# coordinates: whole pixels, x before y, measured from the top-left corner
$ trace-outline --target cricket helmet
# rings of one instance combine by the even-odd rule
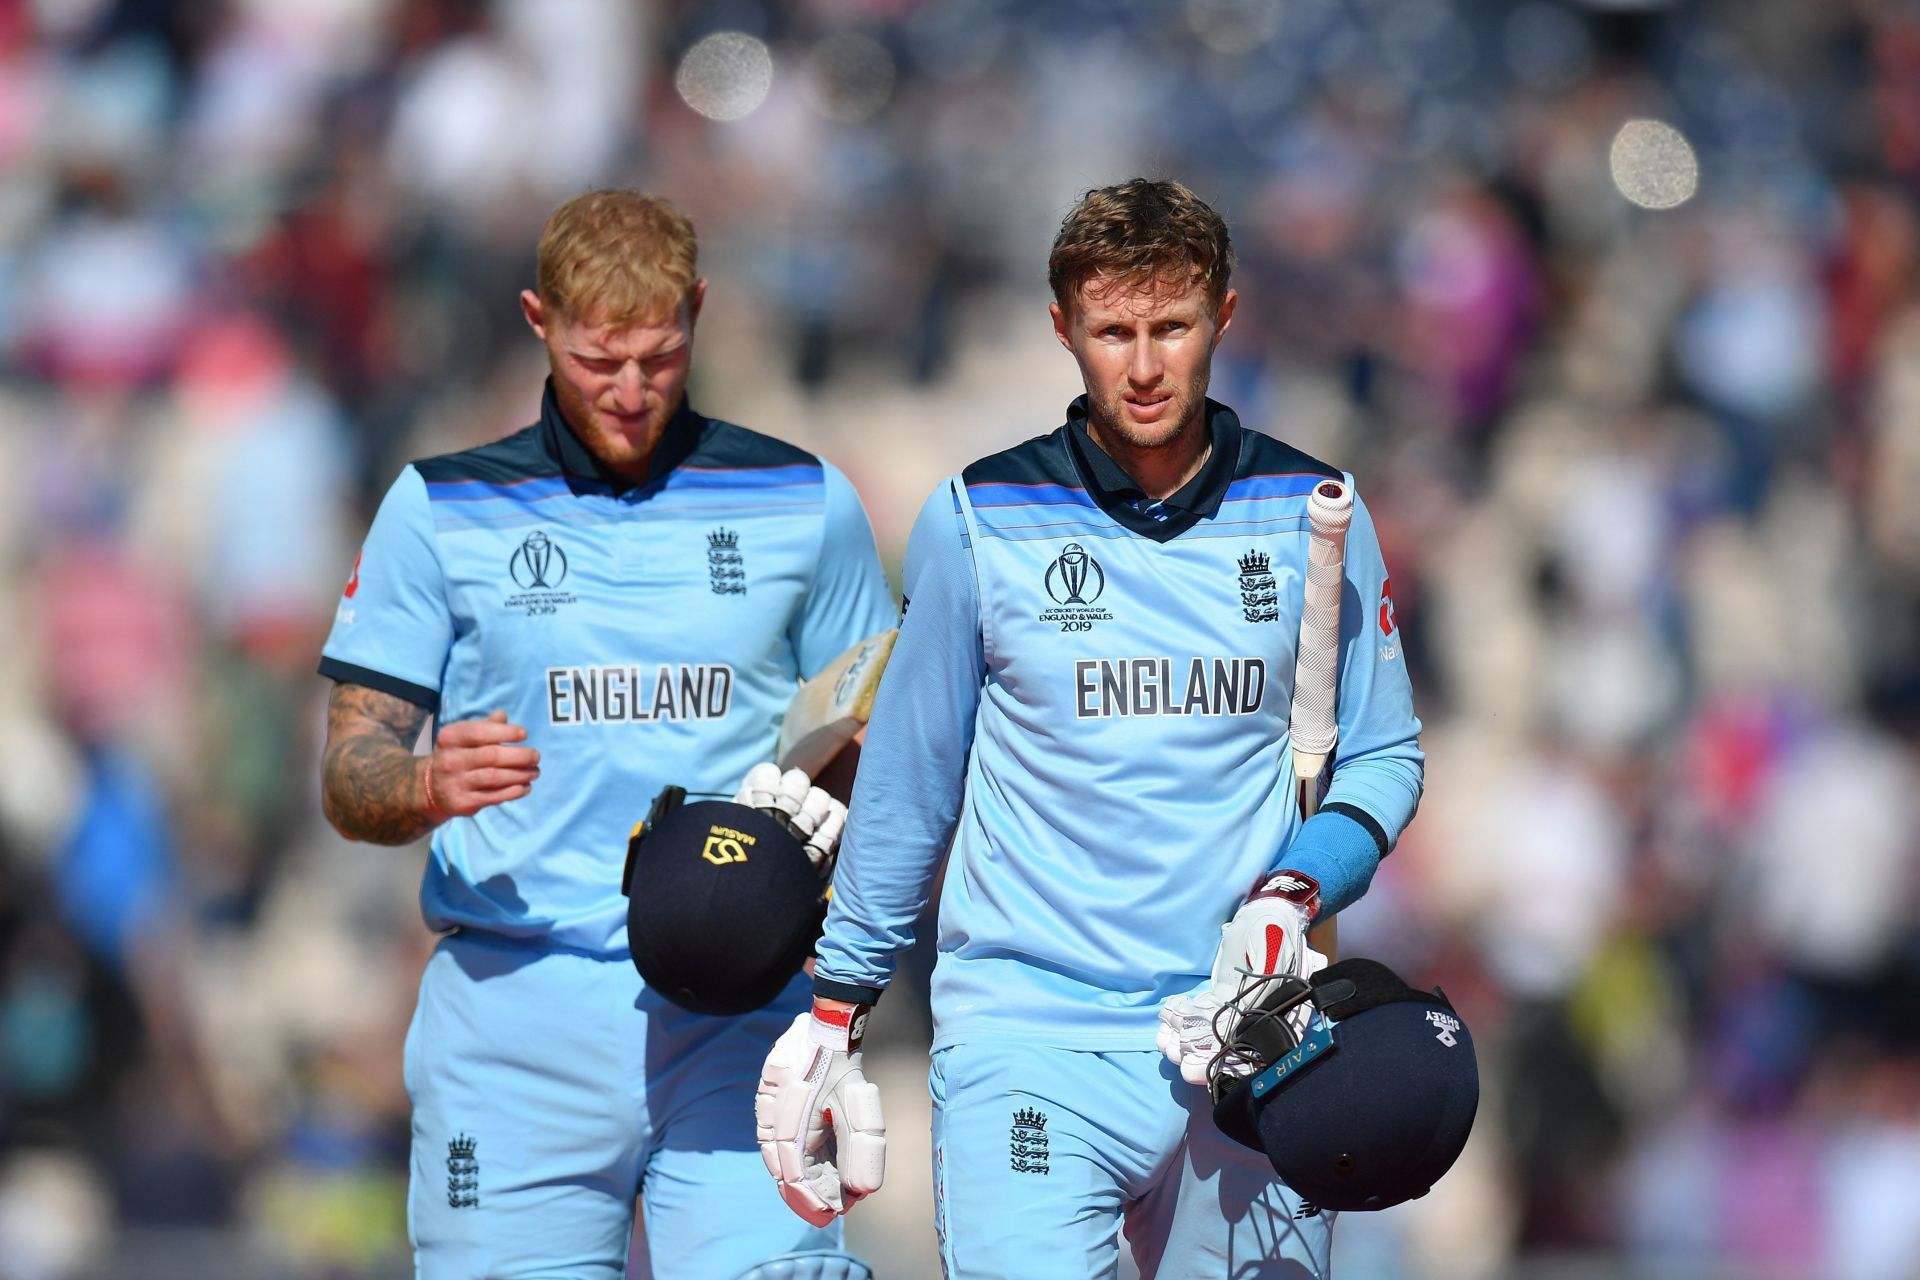
[[[1307,980],[1296,978],[1255,987],[1210,1075],[1216,1125],[1235,1140],[1267,1155],[1277,1174],[1298,1196],[1321,1208],[1339,1211],[1383,1209],[1426,1194],[1457,1160],[1469,1133],[1480,1096],[1477,1063],[1470,1033],[1442,992],[1416,990],[1378,961],[1356,958],[1333,964]],[[1251,1077],[1220,1073],[1219,1065],[1236,1061],[1259,1065]]]
[[[761,1008],[774,999],[798,972],[817,942],[826,909],[826,883],[811,863],[800,840],[776,814],[725,800],[686,802],[684,789],[669,786],[657,796],[647,818],[630,837],[622,888],[628,899],[628,939],[632,960],[648,986],[673,1003],[698,1014],[737,1015]]]

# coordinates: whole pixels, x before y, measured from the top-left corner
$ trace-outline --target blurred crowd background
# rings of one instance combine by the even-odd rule
[[[407,1273],[401,1041],[429,940],[415,908],[422,852],[347,845],[320,819],[315,768],[326,688],[313,666],[363,525],[399,464],[501,435],[534,418],[544,361],[515,308],[547,209],[588,185],[637,184],[669,194],[696,218],[712,292],[700,332],[695,404],[823,451],[856,479],[892,567],[924,493],[964,461],[1057,425],[1078,381],[1047,329],[1043,261],[1055,225],[1079,191],[1142,172],[1184,179],[1230,218],[1242,301],[1213,388],[1247,420],[1357,474],[1383,538],[1430,761],[1423,812],[1342,928],[1342,945],[1447,988],[1478,1040],[1486,1091],[1469,1153],[1431,1198],[1338,1226],[1341,1279],[1673,1276],[1911,1280],[1920,1260],[1920,8],[1891,0],[1515,3],[1469,0],[0,0],[0,868],[0,1277],[389,1277]],[[882,1008],[875,1053],[896,1135],[891,1186],[852,1220],[883,1280],[934,1274],[924,1158],[924,1011],[903,995]]]

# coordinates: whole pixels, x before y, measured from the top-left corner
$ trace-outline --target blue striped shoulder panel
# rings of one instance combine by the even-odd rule
[[[1107,538],[1128,537],[1130,533],[1099,505],[1081,479],[1063,428],[975,462],[961,474],[982,535],[1018,540],[1085,536]],[[1242,429],[1236,469],[1213,516],[1198,523],[1184,537],[1235,536],[1306,528],[1306,501],[1323,478],[1342,479],[1341,471],[1269,436]]]
[[[639,502],[656,511],[693,511],[722,514],[783,508],[817,509],[824,500],[824,468],[817,457],[784,442],[723,422],[706,420],[699,443],[677,467],[647,484],[625,493],[598,479],[565,474],[542,437],[540,423],[479,448],[417,461],[439,528],[505,527],[556,518],[564,502],[566,519],[590,523],[619,519]]]

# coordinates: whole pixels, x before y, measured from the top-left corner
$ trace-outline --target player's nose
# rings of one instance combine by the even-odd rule
[[[1151,341],[1141,340],[1133,343],[1129,355],[1127,375],[1135,390],[1144,391],[1153,389],[1161,380],[1164,366]]]
[[[637,362],[629,361],[623,364],[615,376],[613,389],[616,407],[621,413],[637,413],[645,406],[646,384]]]

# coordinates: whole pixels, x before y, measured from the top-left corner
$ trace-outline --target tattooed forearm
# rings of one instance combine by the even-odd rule
[[[385,845],[400,845],[419,839],[435,825],[428,815],[419,765],[412,748],[428,715],[425,709],[403,699],[357,684],[337,683],[329,699],[327,739],[322,764],[323,809],[329,822],[345,837]]]

